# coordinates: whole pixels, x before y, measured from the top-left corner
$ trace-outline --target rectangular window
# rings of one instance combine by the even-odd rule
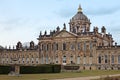
[[[120,64],[120,54],[118,57],[118,64]]]
[[[63,43],[63,50],[66,50],[66,43]]]
[[[36,58],[36,63],[38,63],[39,59],[40,58]]]
[[[89,64],[92,64],[92,57],[89,57]]]
[[[54,44],[52,44],[52,50],[54,50]]]
[[[48,52],[49,48],[49,44],[47,44],[46,49]]]
[[[58,50],[58,44],[57,43],[53,43],[52,45],[52,49],[55,51]]]
[[[48,64],[49,58],[48,60],[48,56],[46,56],[46,64]]]
[[[58,63],[58,56],[56,56],[56,63]]]
[[[105,55],[105,63],[108,63],[108,57],[109,56]]]
[[[56,42],[56,50],[58,50],[58,44]]]
[[[63,63],[66,63],[66,56],[63,56]]]
[[[70,57],[71,64],[73,64],[73,56]]]
[[[92,48],[92,42],[90,42],[90,51]]]
[[[42,56],[41,60],[41,64],[44,64],[44,57]]]
[[[84,51],[86,51],[86,42],[84,42]]]
[[[101,56],[99,56],[98,59],[98,63],[101,63]]]
[[[86,57],[84,57],[83,60],[83,64],[86,64]]]
[[[44,50],[44,45],[42,43],[42,50]]]
[[[111,62],[114,63],[114,55],[112,55],[111,58]]]
[[[80,50],[80,43],[78,43],[78,50]]]
[[[35,62],[38,63],[38,61]]]
[[[80,64],[80,56],[78,56],[77,59],[77,64]]]
[[[74,44],[71,44],[71,50],[75,50],[75,48]]]

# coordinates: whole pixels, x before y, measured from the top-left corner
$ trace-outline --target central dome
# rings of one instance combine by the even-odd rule
[[[75,16],[73,16],[72,20],[83,20],[88,21],[87,15],[86,17],[82,12],[78,12]]]
[[[87,17],[87,16],[83,14],[81,6],[79,5],[78,11],[77,14],[75,14],[72,18],[72,20],[71,18],[69,23],[70,27],[70,31],[73,33],[77,33],[75,34],[79,33],[88,32],[90,31],[90,26],[91,22],[90,21]]]
[[[83,14],[81,6],[79,6],[78,11],[76,15],[72,17],[72,20],[82,20],[89,21],[86,15]]]

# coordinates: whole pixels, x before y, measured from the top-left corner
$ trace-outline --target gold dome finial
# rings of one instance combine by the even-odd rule
[[[80,3],[79,5],[78,12],[82,12],[82,9]]]

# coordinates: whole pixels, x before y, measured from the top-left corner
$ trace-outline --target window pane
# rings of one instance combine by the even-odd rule
[[[46,57],[46,64],[48,64],[48,54]]]
[[[77,59],[77,64],[80,64],[80,56],[78,56]]]
[[[92,48],[92,42],[90,42],[90,51]]]
[[[90,57],[89,60],[89,64],[92,64],[92,57]]]
[[[101,63],[101,56],[99,56],[98,59],[98,63]]]
[[[66,45],[67,44],[63,43],[63,50],[66,50]]]
[[[56,42],[56,50],[58,50],[58,44]]]
[[[58,63],[58,56],[56,56],[56,63]]]
[[[78,43],[78,50],[80,50],[80,43]]]
[[[86,64],[86,57],[84,57],[83,62],[83,64]]]
[[[120,54],[118,57],[118,63],[120,63]]]
[[[72,64],[73,62],[73,56],[71,54],[70,60]]]
[[[71,44],[71,50],[74,50],[75,48],[73,44]]]
[[[49,50],[49,46],[48,43],[46,49],[47,47],[47,52]]]
[[[84,42],[84,51],[86,51],[86,42]]]
[[[114,55],[112,55],[111,58],[112,63],[114,63]]]
[[[63,63],[66,63],[66,56],[63,56]]]
[[[108,63],[108,57],[109,56],[105,55],[105,63]]]

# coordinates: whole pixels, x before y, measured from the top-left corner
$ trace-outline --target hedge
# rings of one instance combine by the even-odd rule
[[[21,66],[20,69],[20,73],[23,74],[30,74],[43,73],[60,73],[61,71],[61,65],[41,65],[37,66]]]
[[[11,67],[9,66],[0,66],[0,74],[7,74],[11,71]]]
[[[20,66],[20,74],[31,74],[44,73],[60,73],[61,71],[61,65],[55,65],[47,64],[49,65],[45,65],[31,66]],[[13,66],[0,66],[0,74],[7,74],[11,71],[15,71],[14,70]]]

